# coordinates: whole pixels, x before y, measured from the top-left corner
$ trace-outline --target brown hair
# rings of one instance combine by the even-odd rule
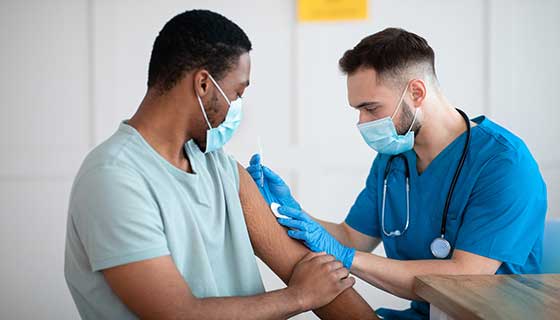
[[[395,80],[399,83],[408,81],[409,74],[412,69],[417,70],[419,68],[425,73],[437,80],[434,63],[435,63],[435,57],[434,52],[425,39],[415,34],[399,28],[388,28],[363,39],[352,49],[346,51],[343,56],[339,61],[340,69],[346,74],[351,74],[363,67],[369,67],[374,69],[378,73],[380,80]]]

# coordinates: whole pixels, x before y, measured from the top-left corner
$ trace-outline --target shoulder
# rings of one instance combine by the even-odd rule
[[[149,157],[141,143],[142,142],[138,135],[133,128],[123,123],[113,135],[93,149],[89,153],[85,158],[77,174],[76,180],[79,180],[82,176],[94,171],[102,173],[106,171],[110,171],[118,168],[133,171],[135,161],[139,159]]]
[[[532,168],[536,167],[536,162],[527,146],[522,139],[507,129],[485,117],[482,116],[475,119],[478,125],[473,132],[471,147],[471,153],[484,162],[486,166],[494,164],[498,162],[505,166],[503,169],[495,168],[502,172],[504,169],[519,168]]]
[[[135,163],[135,159],[144,158],[148,155],[141,153],[143,152],[137,137],[131,131],[127,130],[124,124],[121,124],[118,131],[105,141],[91,151],[84,160],[77,174],[73,184],[70,198],[72,206],[86,198],[90,198],[93,196],[99,196],[110,197],[114,199],[126,192],[131,192],[144,194],[149,191],[147,185],[139,168]]]
[[[479,124],[473,129],[473,145],[487,145],[494,149],[495,153],[504,152],[512,152],[523,153],[528,152],[527,146],[522,139],[504,127],[484,116],[480,116],[474,119],[474,121]]]
[[[516,186],[520,186],[524,189],[543,186],[544,184],[538,165],[527,146],[522,139],[503,127],[485,117],[480,117],[474,120],[480,121],[476,131],[473,131],[473,141],[471,147],[471,154],[476,158],[481,175],[481,179],[485,180],[493,185],[500,184],[506,185],[509,187]]]

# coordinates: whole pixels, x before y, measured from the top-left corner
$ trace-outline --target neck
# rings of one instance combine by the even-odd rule
[[[415,143],[414,147],[417,157],[417,169],[419,173],[422,173],[432,161],[440,153],[453,141],[466,130],[464,120],[454,107],[442,96],[434,100],[434,102],[425,105],[423,112],[422,126],[419,134],[415,138]]]
[[[152,148],[173,165],[182,170],[190,172],[190,165],[184,151],[184,144],[192,138],[193,138],[189,119],[193,119],[189,111],[194,109],[184,105],[186,99],[170,92],[162,95],[155,94],[154,92],[148,91],[135,114],[127,123],[133,127],[139,132]]]

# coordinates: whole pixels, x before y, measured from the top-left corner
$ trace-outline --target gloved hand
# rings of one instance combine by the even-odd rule
[[[273,202],[285,206],[301,210],[301,207],[291,194],[289,187],[282,179],[282,178],[267,167],[262,165],[261,163],[259,154],[254,154],[250,160],[250,164],[247,170],[257,185],[262,195],[269,205]]]
[[[355,255],[355,249],[346,247],[339,242],[325,229],[317,222],[304,212],[298,209],[291,208],[286,206],[278,208],[278,213],[290,218],[277,218],[278,222],[285,227],[292,228],[288,232],[289,236],[295,239],[302,240],[309,249],[315,252],[325,252],[333,256],[343,264],[345,268],[350,269]]]

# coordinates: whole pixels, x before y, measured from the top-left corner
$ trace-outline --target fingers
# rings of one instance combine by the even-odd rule
[[[349,277],[342,279],[340,282],[340,284],[343,290],[345,290],[351,287],[355,284],[356,281],[354,277]]]
[[[349,270],[343,267],[341,263],[340,265],[334,272],[335,276],[339,279],[344,279],[348,277],[350,273],[349,274]],[[336,266],[332,266],[335,268],[336,268]]]
[[[254,159],[256,155],[258,158],[258,153],[251,158],[251,160],[250,164],[246,169],[247,171],[255,181],[260,180],[262,180],[264,177],[262,170],[262,166],[258,163],[254,164],[255,160]]]
[[[310,251],[299,261],[302,262],[308,261],[316,257],[323,256],[327,255],[326,254],[325,252],[314,252]]]
[[[323,264],[328,264],[330,265],[326,265],[326,268],[330,269],[328,270],[333,270],[330,268],[334,268],[336,266],[331,266],[330,263],[332,263],[336,262],[335,257],[331,255],[324,253],[326,254],[319,255],[312,258],[311,259],[314,263]]]
[[[257,153],[253,155],[250,160],[250,166],[255,166],[260,165],[260,163],[261,159],[260,154]]]
[[[261,171],[259,166],[250,166],[246,168],[247,171],[251,177],[259,186],[262,185],[263,175],[262,177]]]
[[[303,221],[292,219],[278,218],[277,221],[282,225],[289,228],[296,229],[302,231],[307,231],[307,223]]]
[[[252,165],[246,168],[246,170],[253,176],[255,174],[261,175],[261,167],[258,165]]]
[[[288,231],[288,236],[295,239],[304,241],[308,240],[307,233],[303,231],[289,230]]]
[[[263,166],[263,175],[264,175],[266,179],[270,180],[272,183],[277,184],[285,184],[282,178],[277,174],[269,168],[265,166]]]
[[[283,206],[278,209],[279,213],[283,215],[291,218],[308,222],[314,222],[306,213],[300,210],[285,206]]]

